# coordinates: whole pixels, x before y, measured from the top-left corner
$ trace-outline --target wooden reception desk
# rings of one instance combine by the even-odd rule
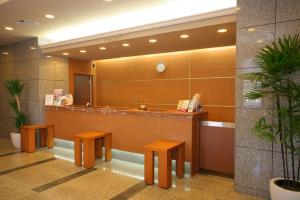
[[[191,176],[198,172],[200,167],[199,160],[199,138],[201,121],[207,119],[207,112],[185,113],[167,110],[169,111],[156,110],[144,111],[136,109],[96,107],[81,107],[73,106],[59,107],[47,106],[44,108],[45,112],[45,122],[54,124],[55,128],[56,138],[68,140],[73,140],[73,135],[86,131],[98,130],[112,132],[113,146],[114,149],[138,153],[144,153],[144,146],[157,140],[164,139],[186,141],[186,162],[191,163]]]

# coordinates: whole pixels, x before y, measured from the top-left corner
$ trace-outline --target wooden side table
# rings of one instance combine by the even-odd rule
[[[167,189],[171,186],[172,178],[172,155],[173,151],[176,155],[175,157],[176,161],[176,173],[177,177],[182,178],[184,177],[184,173],[185,151],[185,142],[177,141],[165,140],[161,140],[145,146],[145,151],[144,176],[144,180],[146,184],[153,185],[154,183],[154,153],[156,152],[158,155],[158,181],[159,187]]]
[[[85,132],[74,136],[74,158],[75,162],[74,162],[76,166],[81,166],[82,164],[82,142],[83,144],[83,151],[84,157],[83,164],[85,168],[90,168],[94,167],[95,159],[95,157],[100,158],[102,158],[102,152],[103,144],[104,142],[105,152],[105,160],[106,162],[111,160],[112,158],[112,150],[111,152],[112,144],[112,133],[106,132],[92,131],[94,132]]]
[[[54,136],[55,132],[54,125],[52,124],[37,124],[33,125],[29,125],[23,126],[20,128],[21,136],[21,151],[26,151],[27,153],[31,153],[35,152],[36,148],[35,143],[35,134],[37,129],[41,130],[40,131],[40,138],[41,146],[48,146],[48,148],[53,148],[54,144]]]

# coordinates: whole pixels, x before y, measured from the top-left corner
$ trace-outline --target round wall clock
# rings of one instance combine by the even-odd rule
[[[166,68],[165,64],[161,63],[157,64],[156,68],[157,72],[161,73],[165,71],[166,69]]]

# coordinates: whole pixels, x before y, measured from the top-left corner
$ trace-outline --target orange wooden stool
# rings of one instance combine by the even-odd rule
[[[144,180],[146,184],[154,185],[154,152],[158,153],[158,181],[159,187],[167,189],[171,186],[172,170],[172,152],[176,152],[176,173],[177,177],[182,178],[184,177],[184,172],[185,150],[185,142],[166,140],[161,140],[145,146],[145,159],[144,168],[145,166],[144,175]]]
[[[21,151],[25,151],[28,153],[36,152],[35,151],[36,148],[35,143],[35,134],[37,129],[41,130],[40,131],[40,140],[41,146],[48,146],[48,148],[53,148],[54,144],[54,125],[50,124],[34,124],[36,125],[31,125],[21,126],[20,130],[21,134]]]
[[[102,151],[103,143],[104,141],[105,151],[105,160],[106,162],[111,160],[112,158],[112,150],[111,152],[112,144],[112,133],[104,132],[92,131],[94,132],[85,132],[74,136],[74,146],[75,150],[74,154],[75,164],[77,166],[81,166],[82,164],[82,141],[83,143],[84,159],[83,164],[85,168],[91,168],[94,166],[95,160],[95,156],[98,158],[102,158]]]

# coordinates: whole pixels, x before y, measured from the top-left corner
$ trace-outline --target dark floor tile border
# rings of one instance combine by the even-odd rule
[[[144,181],[142,181],[132,186],[126,190],[122,192],[110,199],[111,200],[126,200],[130,198],[136,194],[140,192],[145,189],[148,185],[145,184]]]
[[[10,152],[12,153],[1,154],[0,157],[3,157],[12,155],[22,153],[20,152]]]
[[[28,168],[38,165],[52,161],[56,160],[56,158],[50,158],[48,159],[42,160],[32,163],[24,165],[14,168],[3,171],[0,172],[0,176],[6,175],[10,173],[12,173],[19,170]]]
[[[92,169],[88,169],[77,172],[67,176],[61,178],[51,182],[45,184],[40,186],[33,189],[31,190],[37,192],[39,193],[42,192],[51,188],[67,182],[71,180],[82,176],[92,172],[98,169],[94,168],[90,168]]]

